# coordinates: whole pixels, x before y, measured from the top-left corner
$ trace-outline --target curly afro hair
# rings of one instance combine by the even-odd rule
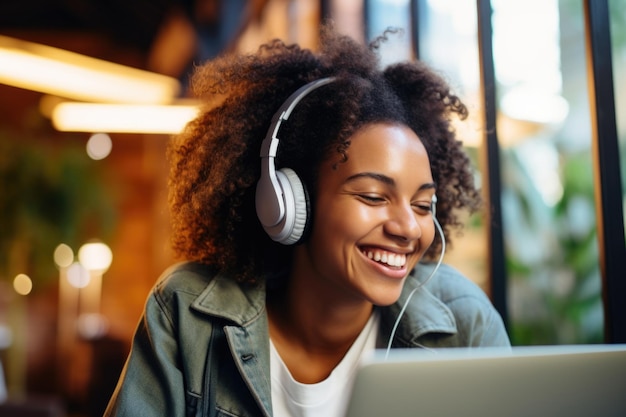
[[[173,137],[167,150],[171,166],[169,176],[169,202],[173,231],[173,249],[179,257],[213,266],[217,270],[229,273],[240,282],[253,282],[284,270],[290,262],[292,247],[273,242],[263,230],[255,211],[255,192],[260,173],[260,147],[277,109],[298,87],[323,77],[334,77],[335,81],[312,92],[300,102],[288,121],[281,128],[281,141],[276,161],[277,170],[287,165],[297,173],[307,188],[311,200],[315,201],[317,172],[322,161],[334,157],[339,164],[347,159],[351,135],[367,124],[382,122],[401,123],[414,130],[427,150],[438,195],[437,216],[447,240],[452,229],[462,227],[459,210],[475,211],[480,206],[480,194],[475,187],[471,164],[451,125],[452,116],[467,117],[467,109],[442,78],[419,61],[400,63],[381,69],[377,50],[388,37],[388,31],[367,46],[337,32],[331,24],[322,26],[319,49],[313,51],[276,40],[262,46],[253,54],[232,54],[221,56],[196,68],[191,81],[192,92],[206,103],[197,118],[189,123],[181,134]],[[426,254],[427,259],[437,258],[442,242],[437,238]]]

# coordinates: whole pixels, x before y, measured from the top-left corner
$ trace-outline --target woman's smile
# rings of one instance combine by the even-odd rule
[[[407,261],[407,255],[376,249],[369,249],[361,252],[377,271],[391,278],[398,279],[404,279],[409,272],[406,267]]]
[[[362,252],[368,257],[368,258],[392,268],[400,268],[405,266],[406,262],[406,255],[382,250],[374,249],[367,249]]]

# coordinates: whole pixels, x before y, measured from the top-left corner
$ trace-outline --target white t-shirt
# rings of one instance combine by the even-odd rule
[[[314,384],[303,384],[294,379],[270,340],[271,393],[273,413],[274,417],[342,417],[345,413],[355,375],[361,359],[365,354],[374,350],[378,331],[379,321],[378,313],[374,312],[364,328],[342,360],[325,380]]]

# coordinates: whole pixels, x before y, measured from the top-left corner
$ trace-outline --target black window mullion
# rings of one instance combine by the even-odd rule
[[[420,59],[420,53],[419,30],[419,12],[420,0],[410,0],[410,26],[411,24],[410,31],[412,52],[415,59]]]
[[[330,5],[331,0],[320,0],[320,11],[321,21],[325,21],[332,18],[331,11],[331,3]]]
[[[592,125],[593,143],[594,174],[596,178],[596,199],[600,270],[602,275],[605,322],[605,340],[610,343],[626,343],[626,304],[623,300],[626,295],[626,248],[624,232],[623,199],[620,170],[619,148],[616,121],[613,82],[609,11],[608,0],[584,0],[589,94]]]
[[[501,315],[506,325],[508,324],[507,290],[503,230],[502,223],[501,192],[500,153],[496,128],[496,85],[492,39],[492,8],[489,0],[477,0],[478,36],[480,71],[482,95],[483,100],[485,141],[484,152],[486,168],[486,183],[488,203],[487,218],[487,227],[489,258],[489,273],[492,302]]]

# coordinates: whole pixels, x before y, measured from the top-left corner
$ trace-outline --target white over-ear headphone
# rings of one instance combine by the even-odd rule
[[[436,221],[436,211],[437,197],[434,193],[431,199],[431,211],[433,219]]]
[[[295,172],[289,168],[283,168],[276,171],[274,160],[276,156],[279,142],[278,133],[282,122],[287,120],[298,103],[308,94],[319,87],[334,81],[334,78],[323,78],[307,84],[295,91],[281,106],[273,116],[271,125],[261,146],[261,175],[257,185],[255,198],[257,215],[264,229],[273,240],[286,245],[295,244],[302,238],[309,215],[309,210],[306,191],[302,182]]]

